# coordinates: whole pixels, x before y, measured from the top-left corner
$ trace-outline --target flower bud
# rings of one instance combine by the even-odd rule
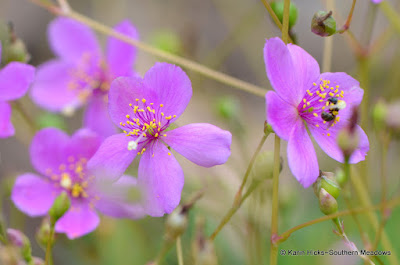
[[[314,15],[312,19],[311,26],[311,31],[316,34],[320,36],[325,37],[330,36],[336,33],[336,22],[334,18],[332,16],[332,11],[328,12],[324,11],[319,11],[314,14]]]
[[[264,127],[264,132],[266,135],[272,133],[274,133],[274,131],[271,125],[266,121],[265,120]]]
[[[21,255],[25,261],[29,262],[32,260],[31,251],[31,245],[29,239],[21,232],[17,230],[13,229],[7,229],[7,235],[10,242],[13,245],[20,249],[20,251]]]
[[[319,194],[319,204],[321,212],[327,215],[335,213],[338,209],[338,205],[336,199],[323,188],[321,188]]]
[[[188,224],[188,220],[187,211],[184,211],[182,207],[178,206],[167,218],[166,223],[166,239],[172,241],[179,237],[186,229]]]
[[[16,39],[12,41],[5,47],[4,52],[5,57],[3,60],[5,64],[6,64],[13,61],[21,62],[25,63],[29,61],[31,57],[27,50],[25,45],[21,39],[17,38]]]
[[[46,249],[48,243],[50,235],[50,230],[51,230],[50,226],[50,222],[48,218],[44,218],[41,225],[38,230],[36,234],[36,239],[39,244],[42,248]],[[50,244],[52,244],[54,242],[54,238],[52,238],[49,240],[51,240]]]
[[[372,115],[375,127],[375,128],[380,129],[384,129],[387,112],[387,104],[382,100],[381,100],[377,102],[373,109]]]
[[[70,207],[71,203],[70,199],[67,193],[66,192],[62,192],[55,200],[52,206],[49,211],[49,215],[51,219],[51,223],[54,225],[56,221],[60,219]]]
[[[274,1],[276,2],[271,2],[270,5],[273,10],[277,16],[281,23],[283,23],[284,5],[284,1]],[[298,10],[296,6],[293,2],[290,3],[289,16],[289,29],[293,27],[296,24],[298,15]]]
[[[234,118],[238,116],[239,110],[240,105],[237,99],[232,97],[223,97],[219,98],[216,104],[216,108],[217,112],[221,117],[226,119],[230,119]]]
[[[321,188],[325,189],[325,191],[326,191],[336,199],[339,196],[340,192],[340,187],[336,180],[335,176],[333,173],[329,172],[322,172],[321,179]]]

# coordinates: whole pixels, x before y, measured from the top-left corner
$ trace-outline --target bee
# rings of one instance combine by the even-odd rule
[[[346,105],[345,101],[339,99],[335,97],[332,97],[327,100],[330,104],[329,105],[329,111],[322,111],[321,113],[321,117],[324,121],[331,122],[329,121],[334,121],[339,112],[339,110],[343,109],[347,106]]]

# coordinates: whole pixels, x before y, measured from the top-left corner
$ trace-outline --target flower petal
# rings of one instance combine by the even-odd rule
[[[106,53],[108,65],[111,72],[114,77],[125,76],[131,76],[133,71],[133,65],[136,58],[137,48],[127,43],[113,37],[109,37],[107,45],[107,51]],[[138,34],[136,28],[127,20],[120,22],[115,28],[114,26],[114,30],[125,35],[134,39],[138,39]]]
[[[31,144],[30,151],[30,155],[32,164],[37,171],[44,175],[48,175],[47,169],[58,170],[60,165],[67,160],[67,156],[64,152],[65,148],[68,144],[69,136],[61,130],[53,128],[46,128],[39,131],[34,137]]]
[[[88,53],[100,55],[100,48],[96,37],[94,33],[90,28],[85,25],[80,23],[75,20],[67,18],[62,17],[58,17],[50,23],[48,30],[48,36],[51,48],[55,54],[64,60],[68,62],[77,62],[81,58],[83,54]]]
[[[164,141],[180,154],[196,164],[205,167],[210,167],[223,164],[226,162],[231,153],[230,148],[232,140],[232,134],[213,125],[204,123],[199,123],[195,124],[189,124],[167,132],[167,136],[163,138]]]
[[[317,80],[319,73],[319,67],[309,54],[299,47],[290,46],[290,48],[279,38],[273,38],[268,40],[267,39],[264,49],[264,57],[267,75],[273,88],[284,101],[296,107],[303,97],[307,89],[312,86],[306,87],[305,86],[311,79],[316,78]]]
[[[77,90],[70,89],[69,85],[72,81],[70,75],[68,74],[73,66],[64,62],[56,60],[52,60],[38,67],[36,78],[31,90],[30,96],[34,102],[43,108],[52,111],[60,111],[68,107],[75,108],[82,104],[79,100]]]
[[[329,72],[321,74],[320,78],[324,80],[329,80],[332,87],[338,85],[340,90],[344,90],[344,97],[342,98],[346,103],[346,107],[339,112],[340,119],[343,120],[343,119],[347,120],[350,116],[354,107],[358,107],[361,103],[364,94],[364,90],[360,88],[359,82],[346,73],[340,72],[332,73]]]
[[[15,205],[19,209],[28,215],[32,217],[38,216],[45,215],[52,205],[54,200],[58,193],[56,188],[50,183],[46,181],[42,178],[34,174],[29,173],[25,173],[17,178],[12,191],[11,198]]]
[[[137,219],[142,217],[145,215],[144,210],[140,202],[141,202],[140,193],[137,187],[137,179],[130,176],[124,175],[117,181],[111,184],[106,182],[101,183],[101,185],[98,190],[98,195],[100,198],[96,204],[96,208],[101,212],[106,215],[111,216],[117,218],[124,218]]]
[[[76,203],[77,204],[72,204],[70,209],[57,221],[55,227],[55,231],[59,233],[65,233],[69,239],[74,239],[89,233],[96,229],[100,221],[100,220],[96,212],[90,206],[83,203],[80,204]]]
[[[108,97],[109,101],[109,113],[112,120],[116,125],[122,129],[125,129],[120,124],[120,122],[126,122],[126,114],[132,114],[132,107],[129,106],[129,104],[133,104],[138,97],[140,99],[145,97],[146,91],[145,93],[146,88],[144,87],[142,79],[137,77],[120,77],[112,81]]]
[[[89,170],[96,178],[100,178],[116,180],[123,175],[125,171],[136,156],[137,151],[133,150],[128,150],[128,143],[136,139],[132,136],[128,137],[124,134],[116,134],[105,139],[98,150],[90,160],[89,160],[87,165]]]
[[[296,108],[280,98],[277,93],[273,91],[269,91],[266,95],[266,113],[267,121],[272,127],[277,135],[281,138],[288,141],[291,134],[293,128],[297,122],[301,119],[298,112]]]
[[[14,135],[15,131],[14,127],[11,122],[11,106],[6,102],[4,102],[0,101],[0,138],[6,138]]]
[[[292,173],[298,181],[302,184],[304,188],[308,188],[308,187],[315,182],[319,175],[319,168],[316,153],[311,140],[303,123],[300,119],[296,124],[292,132],[288,142],[287,152],[288,158],[288,163]]]
[[[330,136],[327,136],[327,131],[323,129],[313,126],[309,126],[309,129],[312,135],[318,144],[325,153],[332,158],[342,163],[344,162],[344,158],[342,150],[339,147],[337,143],[337,136],[340,130],[347,126],[347,123],[341,122],[330,128],[328,132],[329,132]],[[368,137],[358,124],[356,132],[359,136],[360,142],[358,147],[350,157],[350,163],[357,163],[365,159],[366,154],[369,149],[369,144]]]
[[[176,115],[176,119],[183,113],[191,98],[192,94],[192,89],[190,80],[184,71],[180,67],[166,63],[156,63],[153,67],[148,70],[144,77],[144,82],[149,90],[150,91],[157,95],[158,104],[163,104],[164,106],[162,109],[166,116],[170,116]]]
[[[93,95],[90,100],[86,109],[84,116],[84,127],[88,128],[105,138],[112,135],[117,133],[116,127],[114,125],[108,113],[108,106],[104,95]]]
[[[101,137],[91,130],[87,129],[80,129],[69,139],[68,143],[65,147],[64,153],[65,157],[74,156],[75,158],[80,157],[84,158],[89,159],[96,153],[101,144]]]
[[[145,210],[148,215],[156,217],[162,216],[166,213],[171,213],[178,205],[180,201],[182,188],[184,183],[184,174],[179,164],[174,157],[165,146],[157,141],[152,149],[147,150],[142,156],[139,165],[139,169],[138,186],[143,192]]]
[[[35,69],[33,66],[24,63],[16,62],[11,62],[4,67],[0,72],[0,101],[7,101],[16,99],[22,97],[27,91],[34,79]]]

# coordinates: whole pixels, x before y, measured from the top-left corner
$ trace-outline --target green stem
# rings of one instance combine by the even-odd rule
[[[383,13],[392,25],[397,32],[400,33],[400,17],[399,15],[394,9],[391,5],[389,1],[382,1],[379,5],[379,7]]]
[[[52,224],[50,226],[49,238],[48,239],[45,256],[45,265],[53,265],[52,250],[53,244],[54,244],[53,240],[54,234],[55,226],[56,225]]]
[[[184,265],[183,258],[182,250],[181,237],[178,237],[176,241],[177,254],[178,260],[178,265]]]
[[[28,0],[34,3],[45,8],[51,12],[71,18],[84,24],[92,28],[97,31],[120,40],[138,48],[143,51],[149,53],[162,59],[176,64],[189,69],[200,74],[225,84],[232,87],[261,97],[265,97],[266,89],[246,82],[244,81],[228,75],[211,69],[201,64],[156,48],[118,32],[111,28],[95,20],[91,19],[72,10],[66,13],[55,5],[41,3],[39,0]]]
[[[337,31],[337,32],[341,34],[342,33],[343,33],[349,29],[351,22],[353,14],[355,8],[356,0],[353,0],[351,9],[350,11],[347,19],[346,22],[341,29]]]
[[[312,220],[296,226],[286,231],[280,235],[279,236],[277,243],[281,243],[287,240],[291,235],[293,233],[306,227],[319,223],[343,216],[347,216],[347,215],[367,213],[371,211],[373,211],[380,210],[383,204],[381,203],[379,204],[365,207],[361,208],[347,210],[328,215]],[[396,206],[400,205],[400,197],[398,197],[398,198],[387,201],[386,204],[387,208],[392,208]],[[385,247],[385,250],[392,250]]]
[[[267,0],[261,0],[261,1],[264,5],[274,22],[279,29],[280,30],[282,31],[283,26],[279,19],[272,8],[271,7]],[[293,41],[288,34],[288,38],[289,42],[293,43]]]
[[[262,147],[266,140],[269,134],[268,132],[268,134],[264,134],[256,150],[251,159],[240,187],[239,188],[235,196],[235,198],[232,206],[223,218],[218,226],[215,230],[210,237],[210,240],[214,240],[215,238],[225,225],[229,222],[231,218],[236,212],[240,207],[244,201],[256,187],[257,185],[253,187],[254,182],[250,186],[245,194],[242,197],[242,191],[245,185],[250,174],[257,157],[260,152]]]
[[[371,200],[368,192],[364,184],[364,182],[358,174],[353,173],[351,176],[351,180],[355,189],[357,195],[359,199],[362,206],[366,207],[371,204]],[[385,250],[391,250],[391,255],[387,257],[390,261],[390,264],[395,265],[399,265],[399,261],[398,261],[396,252],[391,243],[384,230],[381,236],[382,245]],[[379,223],[378,218],[376,214],[371,212],[367,212],[367,217],[373,228],[377,232],[379,229]],[[386,203],[389,205],[389,202]]]

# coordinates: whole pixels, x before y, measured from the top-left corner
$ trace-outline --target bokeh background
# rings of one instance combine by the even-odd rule
[[[254,84],[271,89],[266,76],[262,50],[266,39],[280,34],[260,0],[217,0],[69,0],[70,4],[74,10],[108,25],[112,26],[127,18],[137,27],[142,41],[185,57]],[[232,155],[227,164],[209,169],[200,168],[177,155],[185,173],[185,185],[182,195],[183,203],[195,192],[204,188],[205,194],[190,213],[190,225],[182,238],[185,264],[193,264],[192,247],[200,222],[204,222],[206,235],[210,235],[232,203],[252,154],[262,136],[265,117],[265,102],[263,98],[239,91],[185,69],[192,81],[194,94],[187,110],[178,121],[180,125],[196,122],[209,122],[232,132],[233,136]],[[165,218],[145,218],[141,220],[114,220],[103,216],[97,231],[71,242],[63,235],[58,235],[54,253],[54,260],[57,265],[122,264],[145,264],[156,256],[162,245]],[[271,180],[266,179],[215,240],[215,248],[219,264],[266,264],[269,259]],[[380,97],[391,102],[400,96],[400,76],[398,72],[400,61],[399,38],[383,14],[376,8],[367,0],[358,0],[351,26],[352,33],[364,45],[368,44],[366,29],[369,20],[374,21],[370,43],[386,38],[384,44],[369,57],[370,66],[367,78],[370,88],[369,115]],[[34,240],[36,231],[40,224],[40,218],[32,219],[25,216],[14,207],[9,197],[15,177],[22,173],[32,171],[29,155],[29,142],[33,135],[30,129],[17,114],[13,118],[18,129],[16,137],[0,140],[0,191],[2,212],[9,227],[23,230],[31,239],[34,255],[44,257],[44,252]],[[55,17],[47,11],[25,0],[0,0],[0,23],[12,22],[16,33],[24,41],[31,56],[30,63],[36,66],[53,57],[47,42],[46,31],[47,25]],[[282,143],[283,168],[280,178],[280,216],[279,231],[282,232],[296,225],[322,216],[312,188],[304,189],[291,175],[286,162],[286,143]],[[311,250],[348,249],[332,231],[332,222],[324,222],[298,231],[280,245],[280,249]],[[312,55],[322,65],[324,40],[310,31],[311,18],[316,11],[325,9],[325,1],[313,0],[292,1],[298,6],[298,20],[292,31],[297,36],[297,43]],[[357,79],[360,77],[360,60],[354,52],[348,34],[333,36],[332,71],[347,72]],[[380,202],[380,142],[372,125],[372,118],[368,115],[369,125],[366,129],[371,145],[366,166],[370,177],[363,179],[375,204]],[[21,101],[24,108],[39,125],[57,124],[70,133],[81,127],[82,110],[72,117],[50,115],[33,104],[27,95]],[[279,264],[363,264],[357,256],[313,256],[295,257],[279,256]],[[390,145],[388,159],[388,193],[390,197],[399,195],[399,140],[393,140]],[[393,209],[385,228],[394,247],[400,253],[399,209]],[[343,24],[351,6],[351,0],[335,0],[334,16],[339,26]],[[159,59],[150,54],[139,51],[135,69],[142,75]],[[350,239],[362,249],[362,241],[352,217],[344,217],[344,224]],[[334,172],[341,166],[326,155],[316,146],[321,170]],[[174,247],[166,257],[165,264],[177,264]],[[273,137],[269,137],[262,151],[269,152],[273,150]],[[373,240],[373,234],[368,228],[365,215],[359,215],[359,219]],[[271,166],[264,160],[257,170],[265,169],[267,176]],[[132,175],[137,175],[137,160],[129,170]],[[350,192],[350,198],[354,207],[360,206]],[[392,5],[400,12],[399,1],[391,1]],[[339,209],[346,209],[345,203],[339,198]],[[107,37],[98,33],[99,40],[104,44]],[[383,257],[384,264],[390,264]]]

